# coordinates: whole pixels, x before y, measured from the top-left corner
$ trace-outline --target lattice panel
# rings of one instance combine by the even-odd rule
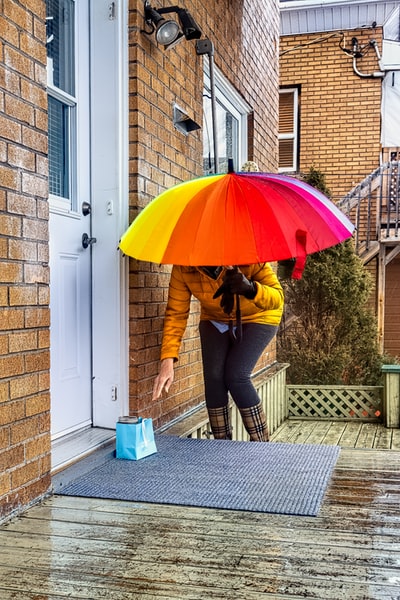
[[[340,420],[357,418],[366,421],[381,421],[383,398],[383,387],[367,386],[360,387],[356,386],[305,386],[287,385],[289,417],[311,418],[320,419]]]

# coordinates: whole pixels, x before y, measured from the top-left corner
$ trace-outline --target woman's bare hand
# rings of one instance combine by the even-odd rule
[[[174,358],[167,358],[161,361],[160,371],[154,382],[153,393],[152,400],[156,400],[160,398],[164,389],[167,394],[174,379]]]

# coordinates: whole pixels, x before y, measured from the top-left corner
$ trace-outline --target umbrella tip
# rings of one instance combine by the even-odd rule
[[[258,164],[253,161],[246,161],[242,166],[241,168],[241,172],[259,172],[260,170],[258,166]]]
[[[233,158],[228,158],[228,173],[234,173],[234,167]]]

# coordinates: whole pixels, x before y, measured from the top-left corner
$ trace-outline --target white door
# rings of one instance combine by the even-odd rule
[[[91,223],[89,75],[89,21],[88,0],[47,0],[48,91],[49,97],[49,126],[50,258],[51,362],[51,406],[52,436],[56,437],[92,424],[92,407],[91,288]]]
[[[128,259],[122,258],[118,248],[118,241],[128,225],[128,184],[129,180],[128,157],[129,152],[128,135],[129,128],[128,89],[129,74],[128,69],[128,0],[111,3],[107,0],[90,0],[90,18],[91,130],[91,176],[93,234],[97,239],[92,255],[93,293],[92,311],[93,333],[93,425],[113,429],[118,417],[128,413],[128,290]]]
[[[55,438],[91,425],[106,428],[115,428],[117,417],[128,412],[128,384],[127,261],[122,259],[117,249],[119,240],[128,223],[128,57],[128,9],[126,0],[121,0],[118,5],[108,0],[47,0],[49,122],[50,243],[51,343],[51,410],[52,434]]]

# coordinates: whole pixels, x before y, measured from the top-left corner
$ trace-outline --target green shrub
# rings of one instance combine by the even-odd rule
[[[282,326],[278,336],[278,360],[289,363],[288,383],[323,385],[328,384],[379,385],[381,381],[381,365],[394,360],[380,354],[377,341],[377,324],[375,318],[367,304],[372,288],[372,281],[361,260],[355,252],[352,239],[308,257],[303,276],[300,280],[287,279],[282,282],[285,290],[286,318],[291,324],[286,328]],[[310,172],[310,180],[318,183],[323,192],[327,193],[323,175],[312,168]],[[311,183],[305,175],[305,180]]]

